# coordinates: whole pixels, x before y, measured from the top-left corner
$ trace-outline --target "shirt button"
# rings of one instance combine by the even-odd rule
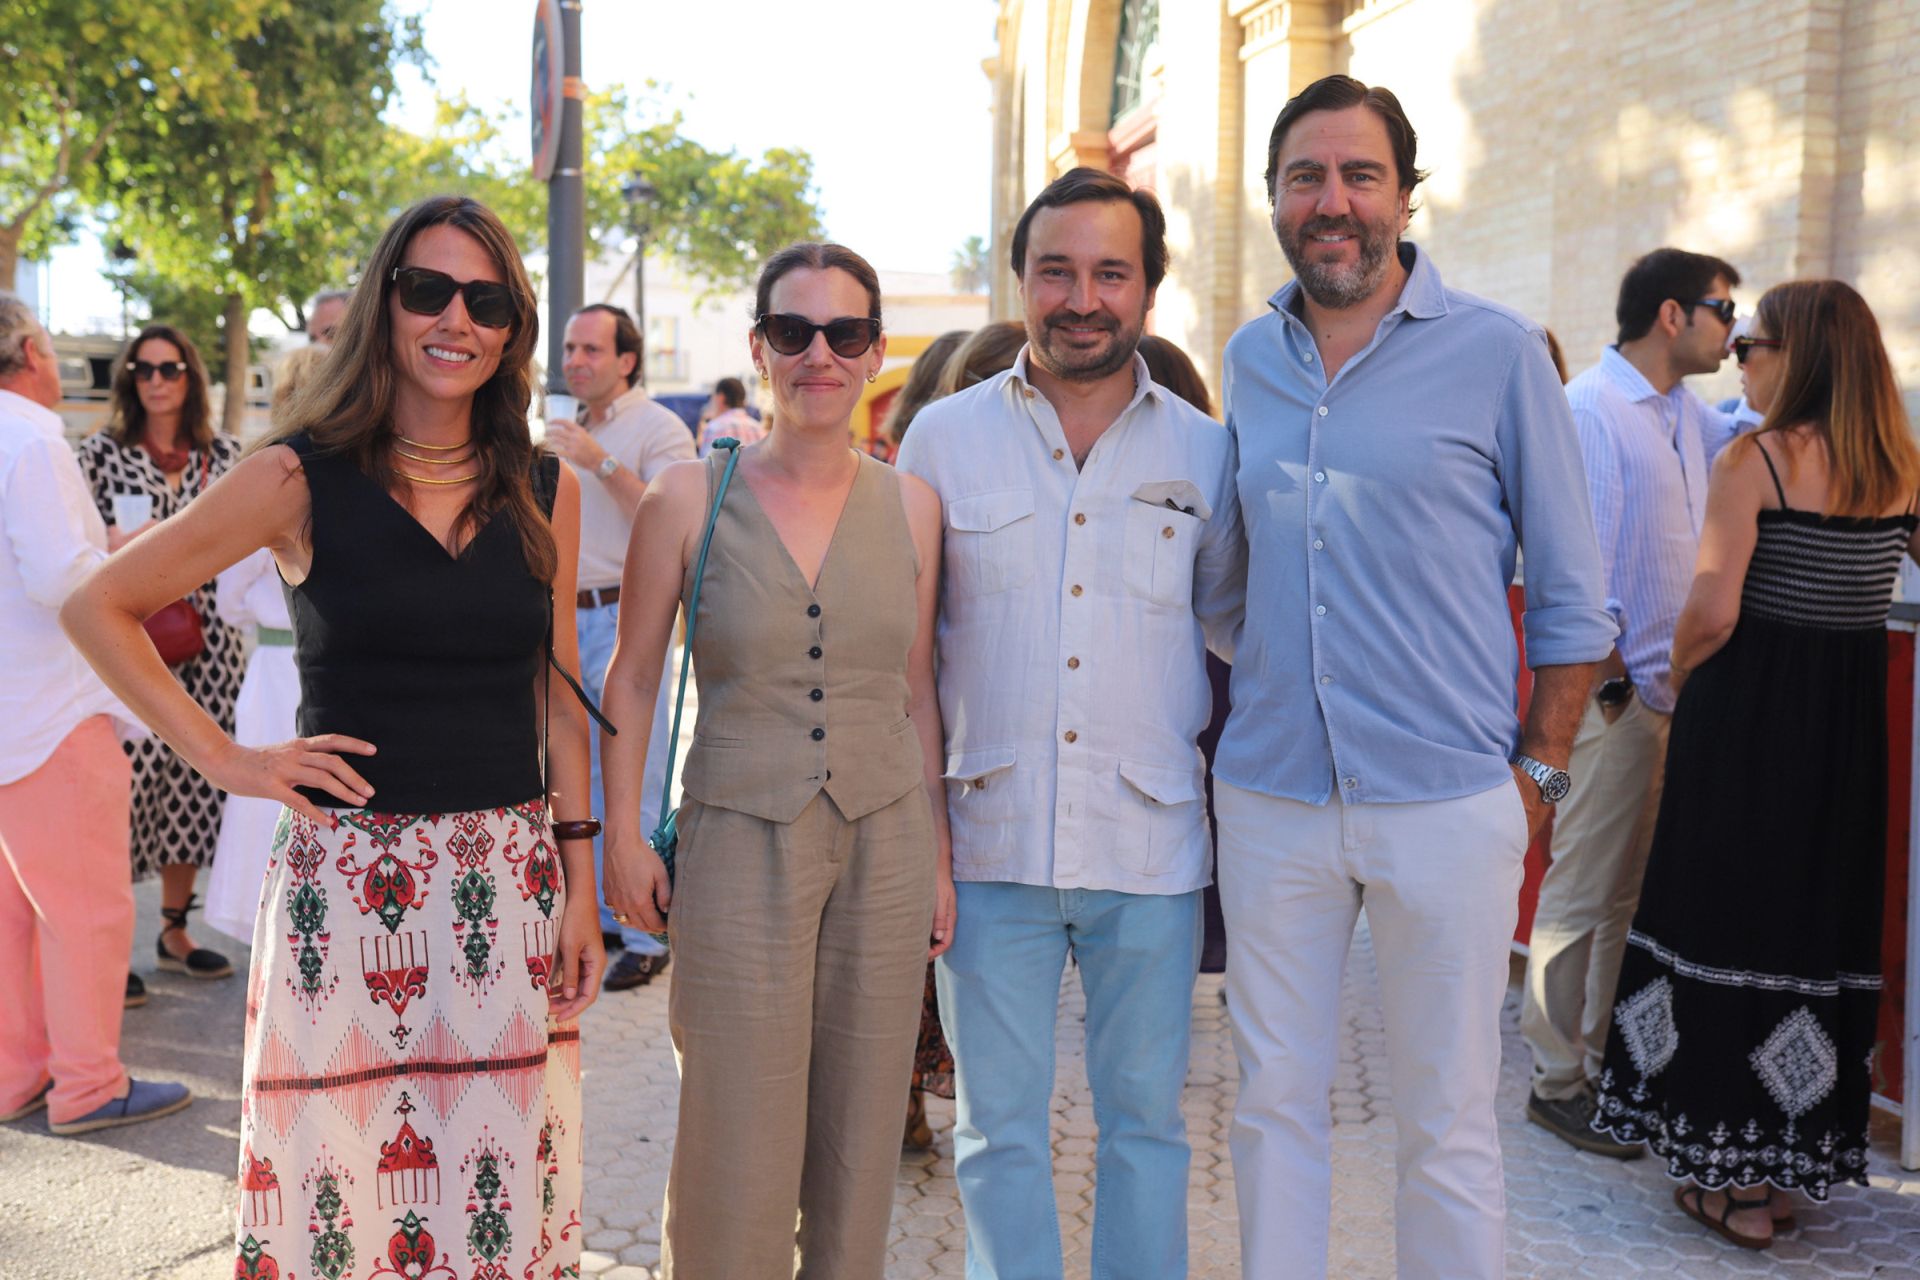
[[[1065,457],[1064,450],[1056,448],[1052,452],[1052,456],[1054,460],[1061,460]]]
[[[1327,612],[1325,605],[1315,606],[1315,611],[1316,615],[1324,616]]]
[[[1084,525],[1086,522],[1086,517],[1084,513],[1076,513],[1073,518],[1075,525]]]
[[[1332,682],[1332,677],[1329,675],[1321,675],[1318,681],[1323,685],[1330,685]]]
[[[1174,537],[1174,530],[1171,526],[1163,527],[1162,538],[1170,539]]]
[[[1075,597],[1080,597],[1083,593],[1083,587],[1079,584],[1073,584],[1070,589],[1070,594]]]
[[[1326,478],[1324,471],[1316,471],[1313,477],[1316,483],[1324,483]]]
[[[1313,352],[1306,352],[1302,354],[1303,362],[1309,363],[1313,363],[1315,358]]]
[[[1071,744],[1077,741],[1077,732],[1073,730],[1067,730],[1063,735],[1064,742]]]
[[[1328,415],[1329,409],[1325,404],[1318,406],[1317,411],[1318,416],[1324,417]]]
[[[1356,788],[1358,784],[1356,778],[1350,777],[1344,779],[1344,786],[1350,790]]]
[[[816,688],[810,691],[809,695],[810,699],[816,702],[821,701],[824,695],[822,689]]]
[[[822,611],[818,603],[809,605],[807,611],[807,615],[811,618],[818,618]]]
[[[813,740],[817,742],[823,740],[826,735],[824,728],[817,727],[812,730],[810,735]]]
[[[1324,548],[1324,541],[1320,539],[1315,539],[1312,545],[1315,550],[1320,550]]]
[[[1031,399],[1035,397],[1035,391],[1031,388],[1023,388],[1023,394],[1026,398]]]
[[[811,647],[808,651],[808,656],[813,659],[818,659],[822,657],[823,649],[818,645]]]
[[[977,780],[972,784],[976,790],[983,790],[987,789],[989,779],[984,777]]]
[[[1069,670],[1077,670],[1080,665],[1080,660],[1075,656],[1071,656],[1067,661],[1066,665]]]

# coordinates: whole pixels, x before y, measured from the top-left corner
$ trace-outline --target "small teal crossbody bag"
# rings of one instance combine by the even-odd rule
[[[664,864],[670,887],[675,877],[678,835],[677,830],[677,806],[672,799],[673,778],[687,683],[691,668],[691,654],[697,623],[700,592],[717,517],[738,461],[740,442],[731,436],[714,440],[713,448],[727,450],[728,459],[716,496],[707,516],[688,604],[683,654],[666,761],[660,821],[649,837],[649,842]]]

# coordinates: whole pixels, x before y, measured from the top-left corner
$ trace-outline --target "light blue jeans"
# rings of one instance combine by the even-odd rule
[[[619,612],[618,603],[591,609],[576,610],[581,682],[598,705],[603,700],[606,672],[614,649]],[[641,804],[641,830],[649,833],[658,820],[663,790],[665,759],[672,714],[674,690],[669,679],[674,667],[674,653],[670,644],[650,732]],[[627,950],[639,954],[664,954],[667,947],[642,930],[616,922],[602,895],[599,911],[602,932],[619,933]],[[599,811],[604,817],[605,803],[598,725],[590,726],[591,755],[591,793]],[[604,885],[603,840],[597,836],[594,841],[596,884]],[[558,681],[554,682],[559,695],[570,696]]]
[[[1192,997],[1202,939],[1202,892],[1163,896],[989,882],[959,883],[955,945],[936,964],[941,1020],[956,1062],[955,1166],[968,1232],[966,1274],[969,1280],[1061,1280],[1063,1268],[1052,1168],[1050,1121],[1055,1075],[1055,1025],[1061,975],[1070,950],[1079,964],[1087,1011],[1087,1066],[1098,1133],[1091,1280],[1177,1280],[1187,1274],[1187,1192],[1190,1151],[1181,1100],[1188,1069]]]

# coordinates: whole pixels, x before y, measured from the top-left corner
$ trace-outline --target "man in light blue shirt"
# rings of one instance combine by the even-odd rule
[[[1732,420],[1710,408],[1682,384],[1685,377],[1717,370],[1727,353],[1739,272],[1720,258],[1666,247],[1641,256],[1622,277],[1616,309],[1619,342],[1566,388],[1582,452],[1607,589],[1607,606],[1622,630],[1617,646],[1604,663],[1575,738],[1569,771],[1576,781],[1555,817],[1550,864],[1531,931],[1521,1028],[1534,1058],[1527,1117],[1577,1147],[1616,1158],[1637,1158],[1645,1149],[1593,1131],[1594,1079],[1600,1071],[1618,976],[1650,846],[1661,790],[1673,697],[1668,668],[1675,627],[1692,582],[1713,457],[1734,432]]]
[[[1513,312],[1445,286],[1431,259],[1401,239],[1418,181],[1415,134],[1392,93],[1333,75],[1289,101],[1270,135],[1268,176],[1276,235],[1297,277],[1226,348],[1225,396],[1249,551],[1246,623],[1235,653],[1232,712],[1215,763],[1220,879],[1231,945],[1227,984],[1242,1077],[1231,1138],[1246,1276],[1324,1277],[1330,1212],[1330,1108],[1342,970],[1360,907],[1366,906],[1378,963],[1398,1132],[1397,1258],[1400,1277],[1500,1277],[1504,1271],[1504,1195],[1494,1110],[1500,1020],[1525,847],[1568,782],[1564,769],[1595,665],[1614,643],[1573,424],[1540,327]],[[1526,556],[1525,652],[1535,677],[1524,731],[1515,710],[1520,658],[1506,596],[1521,546]]]

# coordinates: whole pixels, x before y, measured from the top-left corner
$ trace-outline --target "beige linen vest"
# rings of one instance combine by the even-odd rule
[[[792,822],[823,788],[849,821],[875,812],[922,782],[922,752],[908,714],[907,661],[917,628],[916,557],[896,475],[887,465],[860,454],[858,470],[815,588],[810,587],[747,485],[736,474],[717,517],[700,600],[692,657],[698,686],[698,724],[682,778],[684,793],[704,803],[783,823]],[[709,509],[726,458],[718,451],[708,459]],[[683,580],[683,601],[691,592],[692,568]]]

